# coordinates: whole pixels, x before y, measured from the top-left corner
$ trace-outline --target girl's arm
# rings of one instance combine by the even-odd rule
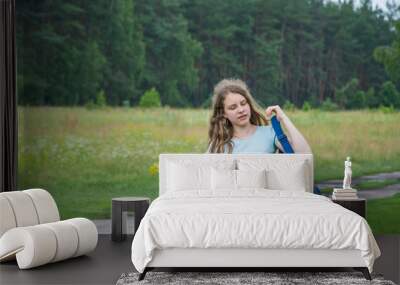
[[[306,140],[301,133],[282,110],[279,106],[271,106],[266,109],[266,114],[269,119],[271,116],[273,111],[275,112],[279,121],[283,124],[287,131],[286,135],[287,135],[289,143],[290,143],[295,153],[307,153],[312,154],[311,148]],[[276,145],[282,150],[284,149],[278,140]]]
[[[287,135],[289,142],[291,145],[295,153],[307,153],[312,154],[312,151],[308,143],[301,133],[294,125],[289,118],[285,115],[284,114],[282,121],[281,121],[287,130]]]

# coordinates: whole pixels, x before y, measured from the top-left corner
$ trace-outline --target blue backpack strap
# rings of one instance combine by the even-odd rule
[[[284,152],[287,153],[294,153],[294,151],[289,142],[281,127],[280,123],[277,119],[275,115],[271,118],[272,126],[276,134],[279,141],[284,149]],[[314,186],[313,193],[316,194],[321,194],[320,189],[316,186]]]
[[[277,119],[275,115],[271,118],[272,126],[276,134],[279,141],[284,149],[284,152],[287,153],[294,153],[294,151],[291,146],[288,140],[281,127],[280,123]]]

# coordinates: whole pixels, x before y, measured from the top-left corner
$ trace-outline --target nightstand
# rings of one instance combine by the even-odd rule
[[[129,212],[134,212],[134,229],[133,236],[136,231],[150,204],[150,198],[144,197],[120,197],[118,198],[112,198],[112,234],[111,236],[113,241],[122,241],[126,239],[126,234],[123,232],[127,232],[127,222],[124,216]]]
[[[362,198],[356,198],[358,199],[350,200],[336,200],[332,199],[333,202],[338,204],[347,209],[352,211],[356,213],[364,218],[366,218],[366,199]]]

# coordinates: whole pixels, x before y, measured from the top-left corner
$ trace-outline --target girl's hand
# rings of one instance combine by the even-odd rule
[[[270,106],[265,110],[266,114],[268,120],[270,120],[273,114],[271,113],[275,113],[277,118],[280,123],[284,118],[286,116],[282,109],[281,109],[279,105],[274,105],[276,106]]]

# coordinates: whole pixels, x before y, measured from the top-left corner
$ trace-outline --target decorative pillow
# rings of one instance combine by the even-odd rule
[[[174,191],[197,190],[211,190],[211,168],[229,170],[229,169],[233,170],[235,166],[235,160],[207,161],[202,161],[180,160],[173,161],[169,161],[167,165],[167,191]]]
[[[237,187],[238,189],[243,188],[267,188],[267,171],[264,169],[260,170],[236,170],[237,178]]]
[[[267,173],[267,188],[274,190],[303,191],[308,191],[310,183],[308,167],[308,163],[305,161],[277,159],[272,160],[260,159],[238,159],[238,166],[239,170],[253,170],[266,169]]]

